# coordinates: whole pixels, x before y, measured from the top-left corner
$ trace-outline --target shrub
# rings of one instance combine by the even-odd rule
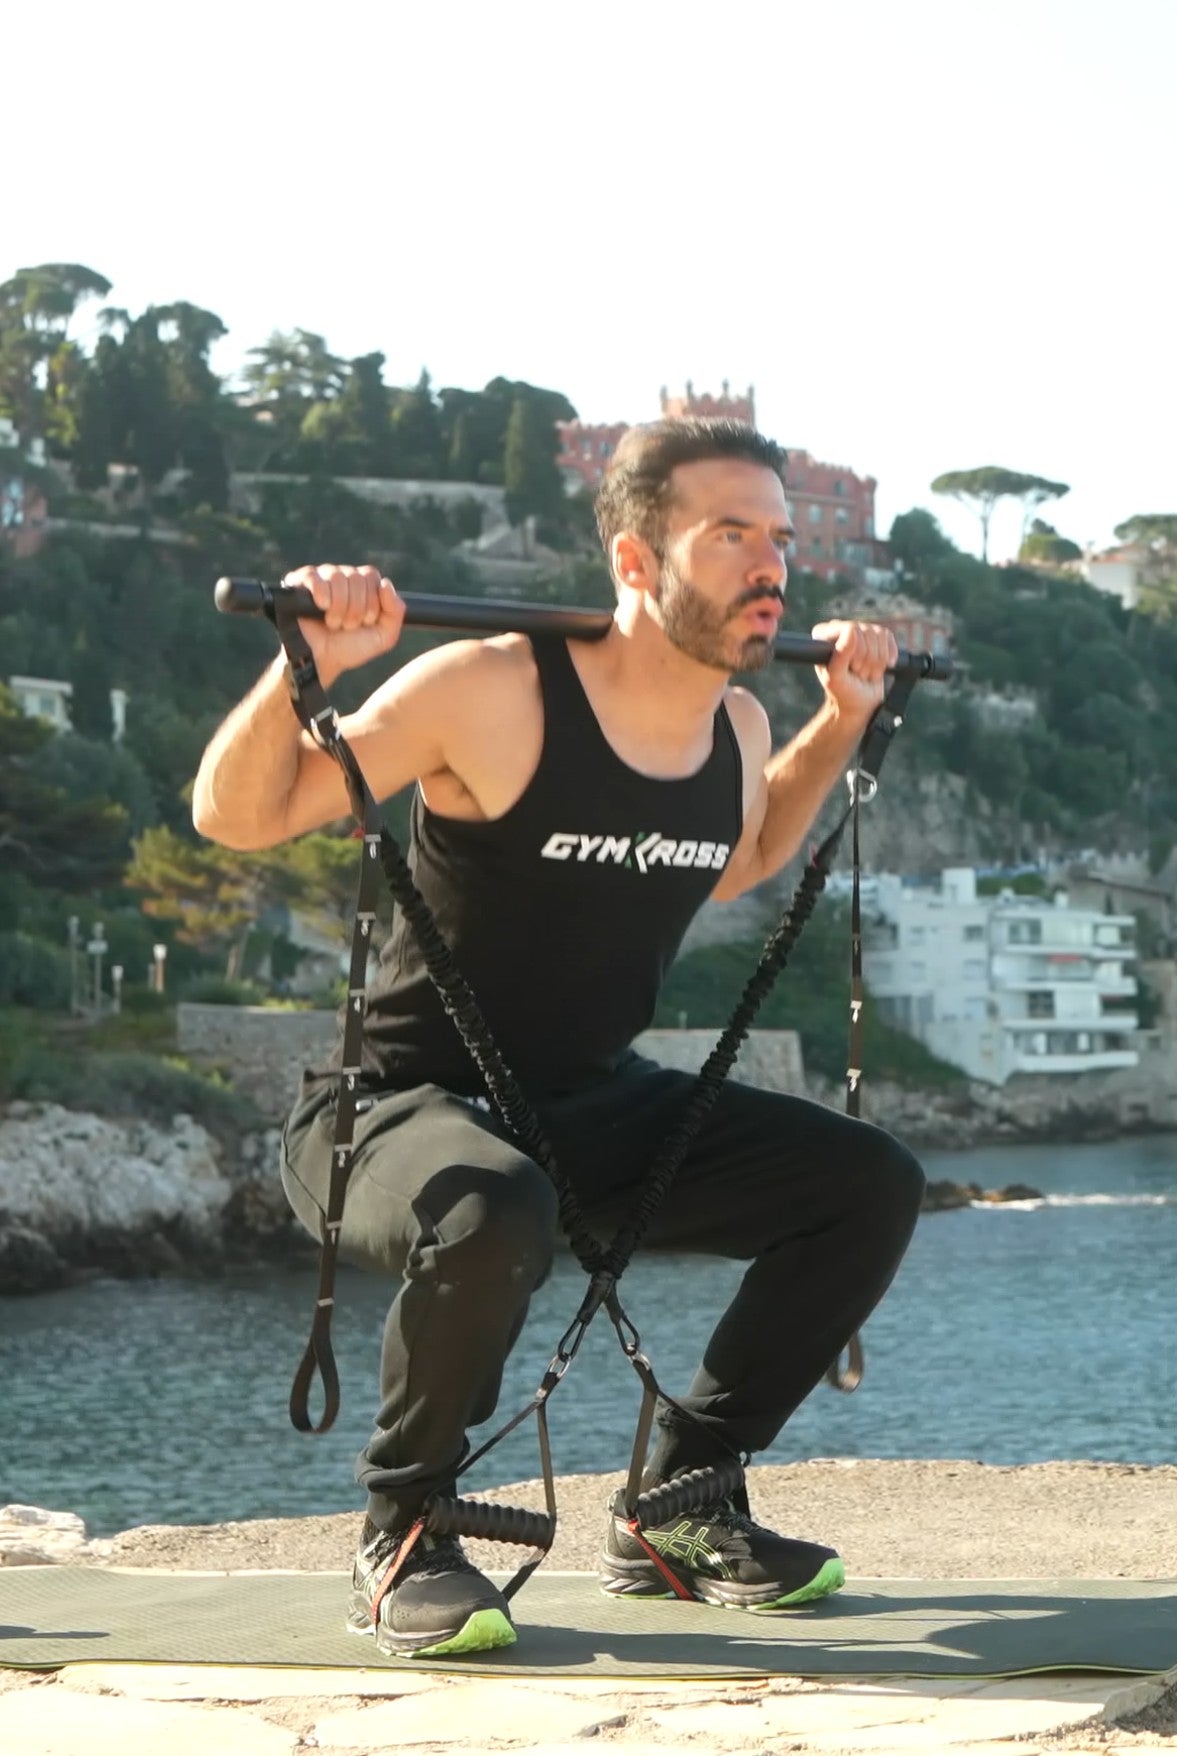
[[[179,996],[181,1000],[196,1003],[239,1006],[260,1005],[267,997],[267,990],[257,983],[223,976],[209,975],[195,978],[184,984]]]
[[[71,971],[69,954],[58,947],[20,932],[0,932],[0,1006],[22,1005],[39,1010],[68,1010],[71,999]]]
[[[185,1113],[221,1138],[260,1126],[261,1117],[253,1104],[218,1081],[171,1060],[134,1052],[99,1053],[81,1056],[59,1052],[39,1043],[13,1058],[0,1085],[0,1098],[52,1103],[113,1118],[134,1117],[164,1126],[177,1114]]]

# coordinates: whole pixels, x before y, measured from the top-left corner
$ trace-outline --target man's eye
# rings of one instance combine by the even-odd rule
[[[739,529],[729,528],[724,531],[723,535],[726,542],[737,543],[741,542],[743,533]]]

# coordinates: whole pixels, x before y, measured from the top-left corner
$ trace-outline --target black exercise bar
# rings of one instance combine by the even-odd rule
[[[575,638],[601,638],[613,622],[610,611],[432,594],[403,594],[407,625],[426,630],[491,634],[509,632],[557,634]],[[217,609],[224,613],[273,618],[273,602],[278,593],[291,600],[297,616],[321,621],[324,616],[305,587],[274,587],[260,580],[224,577],[217,581],[214,594]],[[792,663],[825,664],[833,654],[833,643],[787,632],[775,637],[774,659]],[[952,663],[947,655],[908,652],[900,648],[895,674],[914,671],[921,679],[945,680],[951,675]]]

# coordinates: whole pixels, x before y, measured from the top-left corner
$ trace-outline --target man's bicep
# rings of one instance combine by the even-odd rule
[[[400,673],[379,688],[356,712],[341,719],[340,729],[376,802],[383,802],[423,776],[444,766],[444,712],[439,689],[426,686],[401,685]],[[298,775],[289,800],[284,830],[289,839],[353,814],[340,763],[304,732],[301,739]]]

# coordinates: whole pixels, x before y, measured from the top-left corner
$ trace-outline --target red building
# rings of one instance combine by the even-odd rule
[[[556,462],[564,478],[566,489],[570,494],[584,488],[595,493],[610,458],[630,423],[590,424],[578,421],[556,422],[561,446]]]
[[[788,449],[787,492],[793,514],[796,536],[793,554],[796,565],[829,580],[848,578],[863,583],[870,572],[886,568],[888,562],[875,534],[875,477],[859,477],[851,469],[817,461],[808,452]]]
[[[848,468],[819,462],[804,451],[788,450],[787,491],[796,529],[796,544],[791,556],[793,564],[828,580],[849,579],[858,584],[871,583],[873,574],[890,570],[887,556],[875,533],[875,477],[861,477]],[[556,423],[562,446],[557,461],[570,493],[586,489],[593,492],[629,423],[591,424],[576,421]],[[688,380],[684,395],[671,397],[664,387],[659,395],[662,418],[729,418],[755,425],[754,388],[750,385],[745,395],[732,395],[725,380],[719,396],[696,392]]]

